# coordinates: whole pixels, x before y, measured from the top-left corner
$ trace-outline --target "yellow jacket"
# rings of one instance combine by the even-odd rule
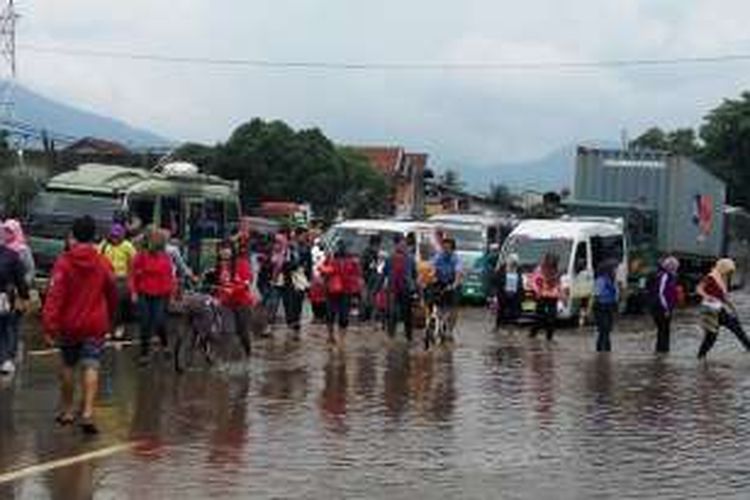
[[[127,277],[129,272],[132,261],[136,254],[136,250],[134,246],[130,241],[126,240],[117,245],[113,244],[106,239],[99,246],[99,252],[109,260],[113,267],[115,275],[119,278]]]

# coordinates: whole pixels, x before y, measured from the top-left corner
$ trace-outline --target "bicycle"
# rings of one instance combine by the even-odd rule
[[[216,362],[216,354],[223,327],[222,314],[218,300],[211,295],[199,293],[192,293],[185,296],[183,306],[187,331],[180,332],[175,341],[174,366],[177,373],[183,373],[196,364],[198,358],[202,358],[208,368],[212,367]]]
[[[451,299],[451,294],[455,291],[455,286],[449,286],[447,287],[436,287],[427,295],[432,295],[429,305],[429,314],[425,328],[424,341],[425,350],[429,350],[431,346],[435,345],[438,340],[442,345],[452,339],[453,331],[455,327],[455,318],[452,317],[452,309],[450,305]]]

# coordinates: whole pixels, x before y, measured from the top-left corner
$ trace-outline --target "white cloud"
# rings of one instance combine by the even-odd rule
[[[431,152],[444,162],[488,164],[537,156],[580,139],[617,138],[623,126],[634,132],[650,124],[691,125],[724,97],[735,96],[749,84],[750,64],[570,71],[334,73],[195,66],[45,55],[21,50],[21,81],[48,95],[177,138],[212,141],[225,139],[232,127],[253,116],[284,119],[297,126],[319,126],[335,139],[347,142],[396,142]],[[20,43],[198,56],[295,60],[357,61],[540,62],[668,57],[750,51],[745,21],[750,13],[750,4],[737,0],[529,0],[525,2],[482,0],[436,3],[425,0],[365,2],[346,0],[223,0],[122,1],[108,0],[29,0],[21,3]]]

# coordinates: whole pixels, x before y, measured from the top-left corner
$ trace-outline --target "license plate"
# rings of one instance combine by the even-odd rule
[[[525,312],[534,312],[536,308],[536,303],[533,301],[524,301],[522,305],[522,310]]]

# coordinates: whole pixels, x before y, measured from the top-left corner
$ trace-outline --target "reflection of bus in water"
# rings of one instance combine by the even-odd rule
[[[43,191],[39,193],[32,204],[28,222],[30,242],[37,263],[42,273],[48,273],[57,256],[63,251],[65,239],[74,219],[88,214],[96,220],[100,238],[105,235],[117,215],[144,227],[151,225],[169,229],[187,248],[192,237],[196,246],[200,242],[200,255],[205,256],[201,264],[202,269],[212,262],[216,242],[236,229],[240,214],[238,184],[213,176],[200,174],[195,166],[184,164],[166,165],[160,173],[135,168],[98,164],[85,164],[72,171],[51,178]]]

